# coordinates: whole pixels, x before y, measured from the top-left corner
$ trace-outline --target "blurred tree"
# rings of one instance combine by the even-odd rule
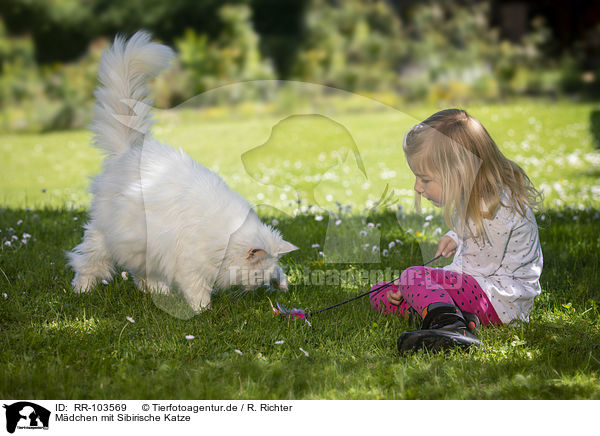
[[[271,58],[280,78],[288,78],[295,61],[299,47],[304,37],[302,33],[303,18],[308,4],[308,0],[287,0],[283,2],[279,0],[252,0],[253,18],[254,26],[261,38],[261,50],[265,56]]]
[[[173,67],[157,80],[158,103],[162,106],[173,106],[197,95],[224,85],[241,81],[275,79],[275,75],[271,62],[262,57],[259,47],[259,37],[253,27],[251,18],[252,10],[246,5],[226,5],[219,8],[218,15],[223,30],[212,40],[205,34],[199,34],[192,29],[187,29],[183,37],[176,40],[175,45],[179,55]],[[245,98],[241,94],[238,98]]]
[[[305,18],[305,35],[293,72],[297,78],[354,91],[395,91],[405,100],[428,99],[433,102],[448,101],[460,102],[472,99],[491,99],[516,93],[528,94],[553,93],[559,85],[557,66],[553,66],[547,55],[553,36],[543,19],[537,18],[532,23],[532,30],[518,43],[501,40],[498,30],[491,25],[490,1],[464,0],[442,0],[410,3],[397,12],[387,2],[375,0],[352,0],[341,2],[330,0],[311,0]],[[399,14],[406,18],[401,24]]]
[[[152,31],[156,37],[170,44],[188,28],[198,29],[211,37],[217,35],[221,29],[221,22],[217,18],[217,12],[224,2],[217,0],[172,0],[168,2],[160,0],[3,0],[0,3],[0,14],[6,22],[7,30],[11,33],[27,33],[32,35],[35,43],[37,61],[41,63],[72,60],[83,54],[92,40],[101,36],[112,36],[117,33],[131,34],[142,28]],[[228,0],[227,4],[248,4],[250,0]]]
[[[18,130],[35,131],[52,130],[79,127],[88,122],[92,103],[92,92],[96,84],[97,66],[106,41],[99,41],[89,47],[86,55],[76,63],[66,64],[55,63],[41,67],[37,65],[34,55],[34,46],[32,38],[27,36],[17,37],[7,35],[0,19],[0,109],[1,107],[0,130],[20,131]]]
[[[218,0],[172,0],[168,2],[161,0],[0,0],[0,16],[5,20],[8,33],[32,35],[36,49],[36,60],[41,63],[57,61],[63,62],[76,59],[85,52],[91,41],[101,36],[112,36],[118,33],[132,34],[142,28],[152,31],[158,39],[171,44],[189,28],[206,35],[211,39],[220,34],[223,23],[218,18],[218,9],[225,4],[246,4],[252,6],[254,27],[261,36],[261,49],[274,60],[277,69],[283,77],[288,74],[299,43],[302,18],[307,0],[291,0],[284,2],[276,0],[229,0],[225,2]]]
[[[471,88],[475,88],[481,97],[494,97],[497,93],[497,86],[494,82],[493,64],[498,53],[499,41],[497,30],[489,26],[489,3],[472,1],[467,5],[449,0],[419,4],[409,11],[409,18],[407,32],[411,63],[401,72],[405,77],[402,83],[402,90],[412,98],[428,96],[435,101],[451,98],[451,94],[458,93],[467,98]]]
[[[379,0],[370,1],[350,0],[342,3],[326,0],[312,0],[306,13],[304,33],[305,37],[292,72],[293,76],[304,81],[315,82],[350,90],[374,91],[393,88],[397,79],[397,72],[407,51],[407,47],[403,38],[402,25],[398,17],[385,1]]]
[[[95,28],[93,8],[93,2],[79,2],[71,0],[56,0],[52,1],[36,0],[1,0],[0,5],[0,16],[4,19],[8,33],[14,34],[27,34],[33,36],[36,60],[40,62],[71,60],[85,52]]]
[[[494,99],[512,95],[555,95],[560,92],[591,98],[600,94],[600,27],[591,28],[571,50],[559,53],[551,29],[541,17],[528,21],[527,31],[514,41],[506,40],[493,24],[492,0],[257,0],[173,0],[169,3],[159,0],[0,0],[0,103],[3,107],[2,122],[4,129],[36,130],[84,126],[87,107],[91,104],[97,63],[102,47],[117,33],[132,34],[141,28],[149,30],[160,40],[176,48],[180,55],[169,70],[155,82],[156,104],[161,107],[171,107],[216,87],[242,81],[281,78],[314,82],[357,92],[376,93],[379,100],[394,105],[398,100],[463,103],[469,100]],[[222,98],[244,100],[247,95],[223,92]]]

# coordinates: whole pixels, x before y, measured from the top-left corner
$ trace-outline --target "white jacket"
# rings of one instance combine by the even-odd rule
[[[475,278],[488,297],[502,322],[506,324],[516,320],[529,321],[529,314],[532,309],[534,297],[540,294],[541,290],[539,279],[542,271],[543,257],[534,212],[528,207],[524,218],[512,208],[499,205],[493,218],[483,220],[489,241],[482,245],[480,239],[474,240],[466,230],[461,237],[453,231],[446,233],[459,245],[452,263],[443,269],[470,275]],[[501,200],[505,204],[512,204],[506,193]],[[469,225],[474,231],[474,224],[469,219]]]

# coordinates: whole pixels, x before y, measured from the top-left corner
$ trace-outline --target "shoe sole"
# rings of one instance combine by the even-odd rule
[[[454,331],[449,331],[437,329],[431,329],[429,330],[420,330],[403,333],[398,339],[397,343],[399,352],[402,353],[424,349],[434,352],[440,351],[457,347],[465,350],[473,346],[477,347],[482,344],[477,338],[469,333],[458,333]]]

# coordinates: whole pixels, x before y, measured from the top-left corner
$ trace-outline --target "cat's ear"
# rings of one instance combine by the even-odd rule
[[[255,262],[263,259],[265,258],[267,254],[265,250],[261,248],[252,248],[254,249],[249,249],[248,252],[246,260],[250,261],[251,262]]]
[[[299,249],[299,248],[289,242],[285,241],[281,241],[279,245],[278,254],[281,255],[294,251]]]

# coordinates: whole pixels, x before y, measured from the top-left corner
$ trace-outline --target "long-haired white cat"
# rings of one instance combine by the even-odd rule
[[[97,99],[91,131],[95,132],[94,145],[106,153],[102,174],[95,177],[91,189],[93,196],[90,212],[90,221],[86,224],[83,241],[66,255],[76,274],[72,284],[76,292],[89,291],[99,280],[111,278],[117,264],[132,273],[140,290],[168,293],[170,285],[178,287],[191,307],[196,311],[209,306],[212,289],[240,285],[249,290],[268,283],[287,291],[287,278],[276,262],[284,254],[298,248],[283,240],[279,232],[263,224],[245,200],[226,186],[222,179],[185,154],[153,139],[150,134],[151,121],[149,111],[151,105],[146,82],[168,65],[174,55],[170,48],[152,42],[149,33],[137,32],[129,41],[117,36],[112,47],[104,53],[99,66],[99,86],[95,93]]]

